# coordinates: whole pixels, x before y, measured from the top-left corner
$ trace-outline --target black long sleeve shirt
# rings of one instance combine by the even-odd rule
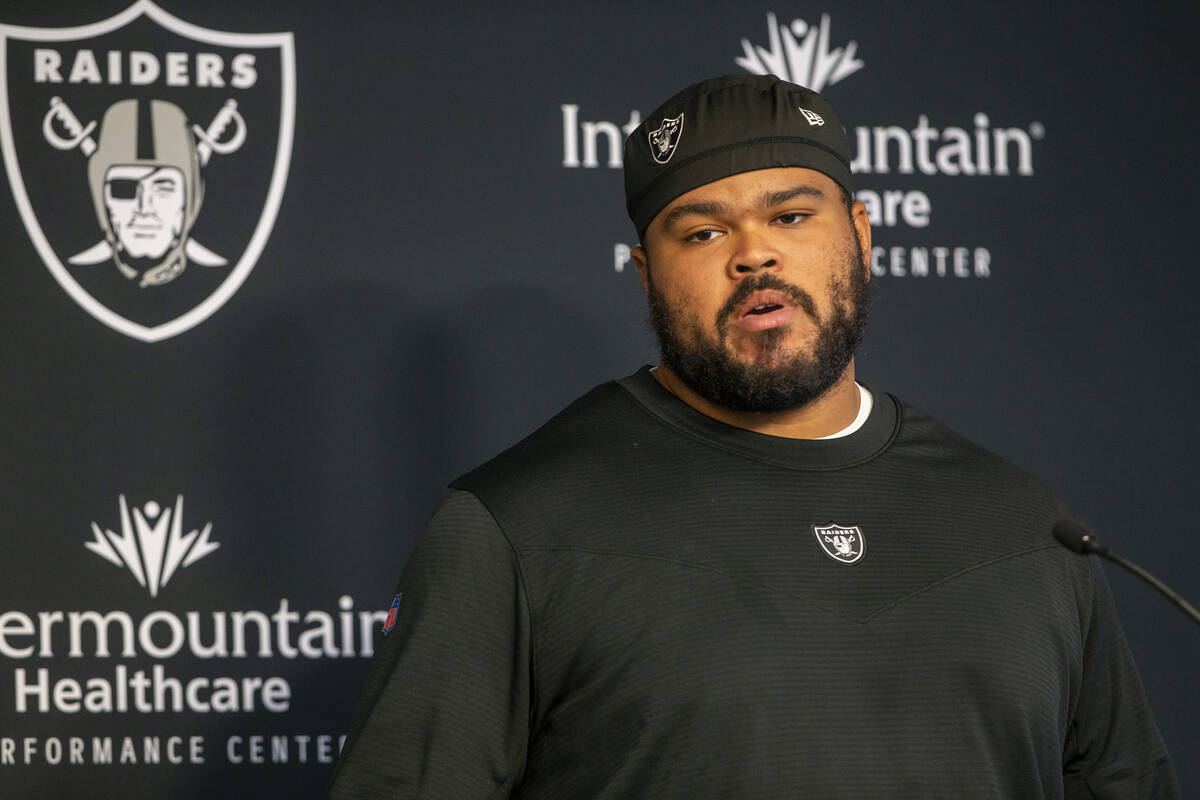
[[[1060,548],[1049,533],[1064,509],[1037,480],[890,396],[880,394],[863,428],[843,439],[803,441],[761,435],[720,424],[674,399],[645,371],[599,387],[521,443],[452,485],[402,574],[397,622],[378,647],[329,798],[497,798],[599,800],[730,798],[1179,798],[1178,788],[1098,565]]]

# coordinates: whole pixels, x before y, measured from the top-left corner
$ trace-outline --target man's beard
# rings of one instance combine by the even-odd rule
[[[687,387],[715,405],[736,412],[776,413],[801,408],[821,396],[841,377],[862,340],[867,323],[869,294],[864,258],[855,240],[847,249],[840,274],[830,281],[832,306],[827,320],[820,319],[811,296],[804,290],[785,282],[770,272],[743,279],[717,316],[717,343],[708,342],[698,316],[687,309],[669,308],[654,286],[651,266],[647,267],[650,323],[658,339],[662,361]],[[760,352],[743,362],[726,346],[734,309],[756,291],[771,288],[785,293],[797,304],[797,313],[807,314],[817,326],[816,339],[808,352],[786,348],[787,325],[753,333]]]

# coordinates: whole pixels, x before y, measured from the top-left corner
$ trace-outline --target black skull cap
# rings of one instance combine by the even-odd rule
[[[674,199],[700,186],[739,173],[778,167],[804,167],[823,172],[848,192],[852,192],[848,138],[845,129],[828,102],[813,90],[770,76],[739,74],[709,79],[683,89],[650,114],[626,140],[624,148],[624,175],[627,210],[642,242],[651,220]]]

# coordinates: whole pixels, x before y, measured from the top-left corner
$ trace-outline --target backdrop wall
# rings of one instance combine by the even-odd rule
[[[0,135],[9,191],[0,191],[3,476],[0,505],[0,796],[17,797],[317,796],[326,781],[395,582],[443,485],[525,434],[587,388],[655,359],[639,284],[626,253],[635,236],[623,210],[619,139],[674,90],[703,77],[746,70],[775,72],[823,91],[839,110],[855,142],[858,197],[870,205],[875,228],[873,319],[858,370],[875,388],[894,392],[1042,477],[1113,546],[1197,601],[1197,383],[1192,226],[1200,211],[1195,188],[1196,58],[1182,6],[1108,15],[1080,2],[1031,11],[1008,3],[936,4],[769,2],[562,5],[212,2],[6,2],[0,10]],[[1109,569],[1121,615],[1184,788],[1200,786],[1193,675],[1200,663],[1196,628],[1143,585]]]

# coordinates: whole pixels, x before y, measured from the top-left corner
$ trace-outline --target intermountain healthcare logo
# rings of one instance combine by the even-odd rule
[[[182,522],[183,496],[178,494],[174,508],[164,508],[151,499],[140,508],[134,507],[131,513],[124,495],[119,495],[121,534],[102,529],[95,521],[90,524],[95,539],[85,543],[85,547],[119,567],[127,567],[136,580],[154,597],[180,567],[186,567],[217,549],[219,544],[209,539],[213,523],[207,523],[202,530],[193,530],[184,536]]]
[[[755,46],[746,38],[741,39],[744,55],[735,59],[738,66],[753,74],[764,75],[770,74],[819,92],[826,86],[840,81],[866,65],[855,57],[858,42],[851,40],[843,47],[830,49],[830,14],[822,14],[819,26],[813,27],[800,18],[793,19],[790,24],[779,24],[775,15],[769,13],[767,17],[768,47]]]
[[[345,736],[335,731],[304,729],[319,718],[322,697],[334,683],[359,680],[359,668],[339,673],[332,659],[352,665],[373,655],[375,639],[387,612],[373,608],[357,609],[351,594],[338,593],[317,602],[295,600],[296,585],[270,603],[225,608],[221,597],[237,593],[237,577],[219,573],[231,559],[212,559],[203,566],[221,584],[192,585],[194,606],[183,591],[132,600],[128,607],[113,607],[112,572],[62,564],[76,607],[52,608],[35,597],[25,609],[8,604],[0,613],[0,786],[11,787],[5,768],[209,764],[332,764]],[[148,500],[136,506],[119,497],[120,520],[113,531],[93,522],[88,550],[127,570],[153,595],[179,570],[216,551],[211,522],[184,534],[182,494],[170,505]],[[256,557],[241,536],[220,547],[242,548],[234,562]],[[292,688],[320,686],[320,691],[301,701]],[[14,787],[0,796],[26,796]],[[78,560],[96,563],[79,548]],[[87,796],[114,796],[98,790]]]
[[[934,115],[912,110],[905,118],[886,124],[860,124],[847,131],[854,155],[849,166],[855,177],[855,199],[863,203],[877,235],[869,258],[873,277],[932,279],[986,279],[992,276],[993,254],[989,246],[938,239],[930,177],[939,176],[990,180],[1035,176],[1035,144],[1046,136],[1046,128],[1037,120],[1020,127],[993,124],[994,116],[977,110],[953,112],[943,126]],[[767,14],[767,44],[759,46],[746,37],[740,40],[742,55],[732,57],[737,66],[753,74],[770,75],[820,91],[861,71],[866,65],[859,57],[856,39],[834,47],[830,14],[823,14],[815,25],[797,17],[784,24],[772,13]],[[626,121],[585,119],[579,103],[561,103],[563,168],[622,168],[622,142],[642,121],[640,111],[632,108]],[[684,120],[663,120],[659,128],[649,133],[652,155],[662,164],[672,157],[681,135]],[[631,244],[619,241],[612,246],[612,267],[622,273],[631,260]],[[799,108],[809,126],[822,127],[827,121],[811,109]],[[863,91],[887,91],[886,87],[866,87]]]
[[[154,342],[182,333],[209,317],[237,291],[261,255],[277,215],[289,167],[294,123],[295,72],[292,34],[240,34],[203,29],[172,16],[148,0],[141,0],[109,20],[72,28],[35,28],[0,25],[0,143],[12,191],[28,234],[52,275],[75,301],[103,323],[133,338]]]

